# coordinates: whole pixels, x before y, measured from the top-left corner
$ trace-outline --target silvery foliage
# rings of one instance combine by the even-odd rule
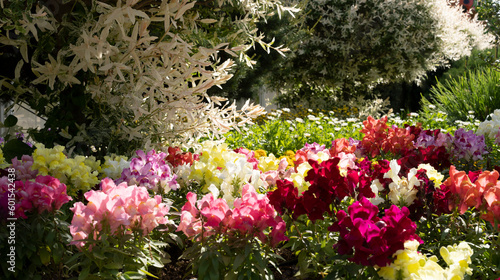
[[[289,56],[289,67],[295,68],[290,73],[294,80],[306,81],[319,85],[347,88],[361,85],[370,86],[380,83],[399,81],[418,81],[424,77],[426,72],[448,64],[450,60],[456,60],[463,56],[469,56],[473,48],[483,49],[489,46],[493,38],[485,32],[484,26],[461,11],[459,7],[450,5],[445,0],[433,0],[427,1],[413,0],[308,0],[304,10],[303,23],[308,32],[299,45]],[[308,67],[296,67],[307,62]]]
[[[44,6],[35,6],[37,11],[23,14],[23,19],[16,20],[5,18],[0,20],[0,29],[7,30],[15,29],[15,36],[11,36],[12,32],[0,32],[0,46],[13,46],[21,52],[22,58],[17,65],[14,80],[2,77],[0,87],[22,94],[29,94],[37,98],[47,98],[33,85],[46,84],[55,94],[74,85],[82,84],[95,102],[104,104],[112,109],[120,122],[112,132],[129,141],[145,139],[146,148],[178,144],[189,146],[201,137],[218,135],[249,122],[263,112],[263,108],[247,103],[240,109],[221,98],[208,96],[205,91],[214,86],[220,86],[232,77],[229,71],[234,63],[234,59],[220,60],[220,52],[226,52],[236,59],[253,63],[244,52],[257,43],[269,51],[273,49],[281,53],[285,48],[272,46],[262,40],[263,36],[255,27],[255,23],[275,12],[297,12],[295,8],[286,8],[277,0],[218,0],[199,3],[191,0],[158,0],[156,5],[143,6],[139,0],[98,1],[92,0],[84,24],[72,27],[71,34],[76,35],[76,40],[58,50],[56,54],[28,54],[28,41],[33,38],[37,41],[43,35],[57,36],[58,28],[63,25],[71,27],[72,22],[57,21],[52,13]],[[20,81],[21,69],[27,63],[38,78],[26,84],[15,84]],[[64,134],[74,142],[85,141],[86,133],[84,125],[77,135]],[[239,17],[225,16],[224,11],[228,7],[238,11]],[[218,28],[232,26],[231,33],[222,33]],[[90,78],[81,80],[76,77],[83,72]],[[216,8],[203,8],[208,2]],[[0,0],[0,5],[3,9],[7,2]]]

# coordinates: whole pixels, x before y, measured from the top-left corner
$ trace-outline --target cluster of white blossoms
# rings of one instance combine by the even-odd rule
[[[486,120],[480,123],[476,131],[476,134],[481,135],[483,135],[491,139],[495,139],[500,130],[500,109],[496,109],[491,115],[490,113],[491,120]]]
[[[274,47],[263,41],[264,35],[257,32],[255,24],[273,13],[294,12],[296,8],[286,8],[277,0],[257,0],[249,1],[221,0],[204,3],[215,7],[208,9],[192,0],[163,0],[145,4],[137,0],[100,1],[92,0],[85,8],[88,12],[83,16],[88,20],[66,23],[57,21],[52,13],[44,6],[36,6],[36,13],[26,13],[22,19],[9,18],[0,20],[0,28],[7,30],[16,30],[16,39],[8,32],[0,32],[0,46],[9,45],[19,49],[23,58],[16,67],[16,78],[12,81],[7,78],[0,81],[0,86],[16,91],[20,94],[29,94],[38,98],[47,98],[45,93],[40,93],[34,85],[45,84],[56,94],[68,87],[81,84],[96,103],[105,105],[110,109],[106,117],[113,117],[119,124],[110,132],[130,141],[144,141],[146,147],[173,144],[188,146],[200,137],[219,135],[245,124],[265,111],[262,107],[247,103],[240,109],[223,98],[209,96],[205,93],[210,87],[222,85],[233,76],[229,72],[234,63],[233,59],[221,60],[221,51],[252,64],[250,59],[244,52],[256,43],[282,53],[286,48]],[[37,52],[29,58],[28,47],[29,38],[34,37],[36,41],[43,36],[57,36],[60,26],[73,29],[69,33],[77,39],[49,54]],[[28,63],[37,78],[28,84],[12,87],[13,81],[20,81],[21,68]],[[224,16],[227,9],[238,10],[238,17]],[[231,26],[228,34],[221,34],[216,31],[221,26]],[[82,125],[78,136],[80,141],[85,141],[86,131]],[[8,3],[1,1],[2,7]]]
[[[400,80],[417,81],[425,75],[426,71],[433,70],[440,66],[445,65],[451,60],[470,55],[473,48],[483,49],[491,45],[493,37],[485,33],[484,25],[470,18],[460,10],[459,5],[453,6],[442,0],[421,1],[417,0],[361,0],[313,0],[307,2],[305,24],[310,30],[310,36],[303,40],[299,48],[289,57],[307,60],[310,65],[291,74],[305,80],[319,80],[317,84],[327,84],[340,87],[345,83],[360,83],[368,86],[383,82],[388,82]]]

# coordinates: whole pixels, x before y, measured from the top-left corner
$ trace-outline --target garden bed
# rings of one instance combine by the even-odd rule
[[[500,126],[492,121],[447,123],[442,112],[443,122],[426,122],[416,114],[359,120],[354,118],[340,119],[320,113],[297,119],[283,119],[279,110],[261,124],[247,127],[247,135],[227,134],[225,142],[203,141],[197,150],[187,151],[171,147],[164,151],[139,151],[131,158],[114,155],[100,161],[91,157],[67,156],[63,147],[48,148],[36,143],[31,153],[2,164],[1,194],[4,226],[15,230],[2,233],[0,243],[3,252],[13,251],[14,257],[2,262],[2,269],[9,279],[117,279],[233,279],[350,279],[401,279],[430,275],[461,279],[494,279],[500,277],[498,230],[500,188],[498,166],[500,160],[496,135]]]

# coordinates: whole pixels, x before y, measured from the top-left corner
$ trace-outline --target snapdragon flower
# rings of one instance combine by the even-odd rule
[[[462,241],[457,245],[449,246],[440,248],[440,253],[448,266],[447,268],[441,267],[438,263],[438,258],[435,256],[428,257],[417,251],[420,242],[413,240],[404,243],[404,250],[400,250],[395,253],[395,259],[389,266],[381,267],[378,271],[378,275],[384,279],[389,280],[400,280],[404,279],[423,280],[437,280],[464,279],[465,274],[472,275],[472,270],[469,266],[473,251],[467,243]]]
[[[484,135],[477,135],[471,130],[466,132],[462,127],[455,132],[453,140],[453,145],[451,149],[451,152],[456,159],[463,159],[467,161],[477,161],[483,159],[483,155],[487,154],[488,152],[486,148],[485,138]]]
[[[121,177],[115,181],[118,183],[125,182],[130,185],[136,185],[145,187],[154,192],[158,192],[167,193],[171,190],[176,190],[179,186],[176,180],[176,175],[172,173],[170,166],[165,162],[166,154],[162,152],[158,153],[153,149],[146,154],[141,150],[136,151],[137,157],[132,158],[130,164],[129,168],[123,169]]]
[[[496,109],[493,113],[489,115],[491,118],[491,120],[486,119],[478,125],[476,132],[477,135],[483,135],[491,139],[495,139],[498,132],[500,128],[500,109]]]
[[[99,171],[91,168],[87,163],[93,159],[77,156],[74,158],[68,158],[63,152],[65,147],[57,145],[53,148],[47,148],[42,144],[37,144],[32,156],[33,158],[32,170],[38,170],[39,175],[50,175],[60,180],[64,184],[68,185],[68,194],[73,195],[80,191],[86,191],[93,187],[99,183],[98,175]],[[92,166],[99,166],[95,162]]]
[[[389,185],[390,192],[389,193],[389,198],[393,204],[401,206],[410,206],[416,198],[416,194],[418,193],[418,189],[414,187],[420,186],[420,182],[416,176],[417,172],[417,169],[413,168],[409,171],[407,177],[399,177],[398,173],[402,167],[397,163],[397,160],[392,160],[390,163],[390,170],[384,174],[384,178],[389,178],[393,181]]]
[[[71,244],[75,245],[79,248],[83,247],[86,243],[83,239],[90,239],[95,238],[102,232],[108,232],[112,234],[130,234],[137,232],[144,235],[148,234],[159,225],[171,223],[167,217],[170,208],[167,204],[162,202],[162,198],[159,194],[151,198],[146,188],[133,185],[129,187],[126,182],[116,185],[110,178],[106,178],[101,181],[101,189],[97,191],[92,190],[83,194],[88,201],[87,206],[82,202],[76,202],[71,209],[74,214],[70,227],[70,232],[74,238]]]

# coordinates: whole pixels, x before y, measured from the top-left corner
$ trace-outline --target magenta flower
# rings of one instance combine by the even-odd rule
[[[331,231],[340,232],[340,238],[335,247],[341,255],[353,255],[349,260],[362,265],[369,266],[377,265],[381,267],[392,263],[392,255],[397,251],[404,248],[404,242],[408,240],[416,240],[423,243],[416,233],[416,224],[408,218],[409,212],[406,207],[400,208],[394,205],[385,210],[385,216],[381,219],[377,217],[378,213],[378,207],[374,205],[365,197],[348,207],[348,214],[342,210],[337,212],[337,221],[328,229]]]
[[[21,218],[27,219],[26,213],[31,211],[33,206],[30,200],[26,197],[21,195],[24,184],[20,181],[15,181],[13,184],[9,181],[7,176],[3,176],[5,177],[0,177],[0,218],[4,219],[8,217]],[[14,205],[9,207],[9,200],[14,201]],[[12,207],[14,208],[13,213],[12,212]]]
[[[42,213],[45,211],[52,213],[60,209],[65,203],[69,202],[72,198],[66,194],[66,185],[62,184],[58,179],[50,176],[37,176],[34,181],[16,181],[12,183],[5,177],[0,178],[0,209],[3,209],[2,213],[10,213],[8,206],[9,196],[15,203],[14,208],[15,208],[13,217],[18,217],[27,218],[26,214],[34,209],[36,209],[38,213]]]

